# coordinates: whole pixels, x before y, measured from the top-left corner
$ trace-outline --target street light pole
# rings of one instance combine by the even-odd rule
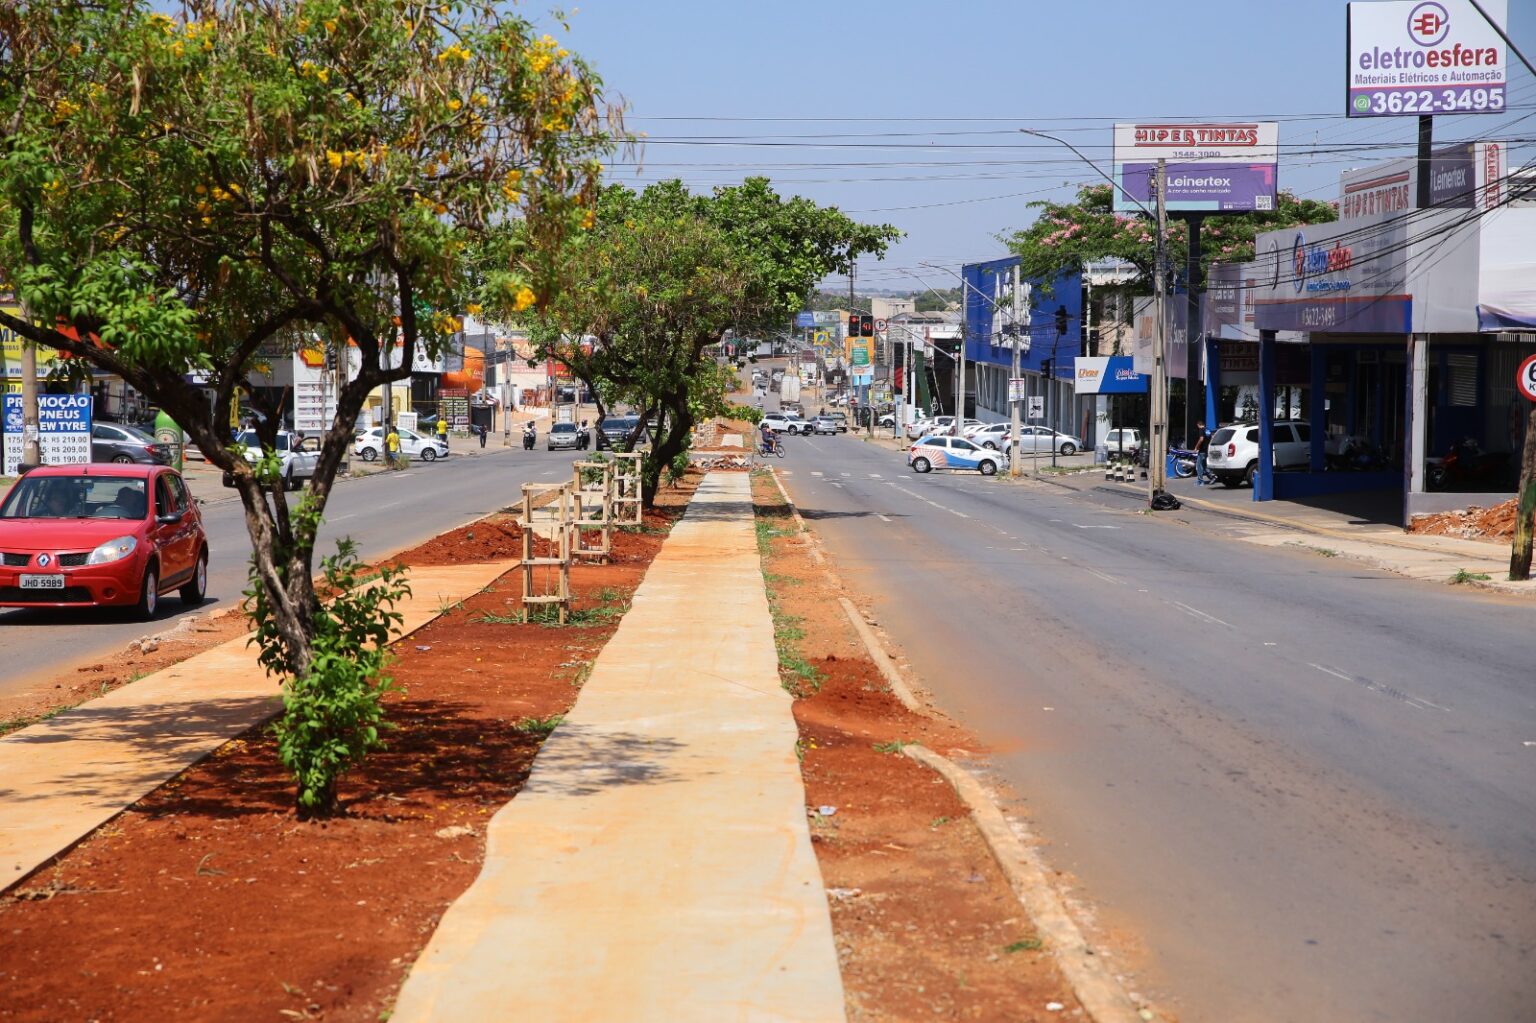
[[[1151,505],[1164,492],[1167,450],[1167,396],[1168,380],[1166,360],[1167,334],[1167,279],[1168,275],[1166,241],[1166,160],[1159,159],[1153,183],[1156,199],[1156,247],[1154,277],[1154,314],[1153,363],[1150,430],[1150,448],[1148,471],[1148,500]]]
[[[1021,308],[1021,281],[1020,267],[1016,265],[1013,269],[1012,294],[1011,298],[1012,344],[1011,372],[1008,384],[1010,412],[1010,476],[1016,478],[1021,475],[1022,468],[1020,463],[1021,443],[1021,424],[1020,403],[1022,396],[1014,393],[1015,381],[1019,379],[1021,368],[1021,343],[1019,323]]]

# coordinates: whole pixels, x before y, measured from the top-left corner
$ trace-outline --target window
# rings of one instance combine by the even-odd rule
[[[934,447],[945,447],[947,439],[942,437],[928,437],[920,441],[920,445]]]
[[[955,438],[952,443],[952,447],[958,450],[977,451],[978,449],[971,441],[959,438]]]
[[[162,475],[155,480],[155,495],[156,515],[162,515],[173,514],[178,510],[172,497],[167,482],[167,477]]]
[[[168,483],[175,509],[180,512],[185,512],[189,506],[189,500],[184,483],[181,478],[173,475],[166,475],[161,477]]]
[[[94,439],[113,441],[122,441],[127,439],[123,432],[111,426],[103,424],[97,424],[93,426],[92,433]]]
[[[1295,432],[1297,440],[1306,443],[1310,443],[1310,429],[1309,424],[1293,424],[1293,428]]]

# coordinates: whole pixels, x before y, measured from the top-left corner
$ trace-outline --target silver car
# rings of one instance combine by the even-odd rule
[[[566,449],[578,450],[581,446],[581,435],[577,424],[568,422],[558,422],[551,425],[547,441],[547,450]]]
[[[1021,427],[1019,449],[1022,455],[1035,453],[1050,454],[1054,447],[1061,456],[1069,456],[1076,453],[1084,446],[1079,438],[1042,427],[1025,425]],[[1002,452],[1011,452],[1011,435],[1004,433],[988,439]]]

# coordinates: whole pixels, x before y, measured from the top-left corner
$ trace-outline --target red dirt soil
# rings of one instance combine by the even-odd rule
[[[448,905],[473,881],[483,854],[483,822],[521,787],[544,735],[527,721],[564,713],[573,703],[588,666],[618,624],[616,616],[590,627],[501,624],[477,619],[516,612],[519,601],[515,572],[397,644],[394,678],[406,691],[390,700],[390,746],[342,782],[346,816],[325,822],[301,823],[292,812],[292,789],[265,728],[254,729],[143,800],[0,900],[0,1021],[318,1019],[371,1023],[385,1017],[400,984]],[[610,606],[625,605],[697,480],[663,493],[661,501],[672,506],[647,516],[648,531],[623,535],[616,564],[572,568],[576,609],[596,607],[599,590]],[[510,534],[503,523],[477,523],[401,556],[406,563],[501,557]]]
[[[1512,541],[1517,517],[1517,499],[1512,499],[1490,508],[1475,507],[1432,515],[1414,516],[1407,530],[1412,533],[1449,536],[1486,541],[1492,543],[1508,543]]]

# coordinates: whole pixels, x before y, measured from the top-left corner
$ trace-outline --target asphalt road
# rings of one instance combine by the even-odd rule
[[[953,474],[912,475],[901,454],[850,438],[789,438],[786,486],[848,580],[873,598],[878,616],[943,706],[994,744],[998,769],[1022,796],[1051,866],[1068,872],[1106,925],[1135,934],[1150,952],[1152,989],[1190,1022],[1536,1019],[1536,608],[1508,599],[1398,578],[1333,558],[1242,543],[1243,525],[1197,512],[1153,520],[1126,498]]]
[[[397,473],[386,472],[341,482],[333,492],[316,553],[333,553],[336,538],[350,535],[366,560],[416,545],[436,534],[520,500],[521,483],[568,479],[575,452],[492,448],[487,455],[451,458],[433,463],[415,462],[409,470]],[[172,595],[165,598],[155,622],[138,622],[112,610],[65,612],[0,609],[0,694],[14,692],[72,666],[112,654],[139,637],[171,629],[184,616],[237,602],[246,586],[250,544],[240,502],[216,483],[194,488],[194,496],[211,502],[202,507],[211,553],[207,602],[189,611]]]

